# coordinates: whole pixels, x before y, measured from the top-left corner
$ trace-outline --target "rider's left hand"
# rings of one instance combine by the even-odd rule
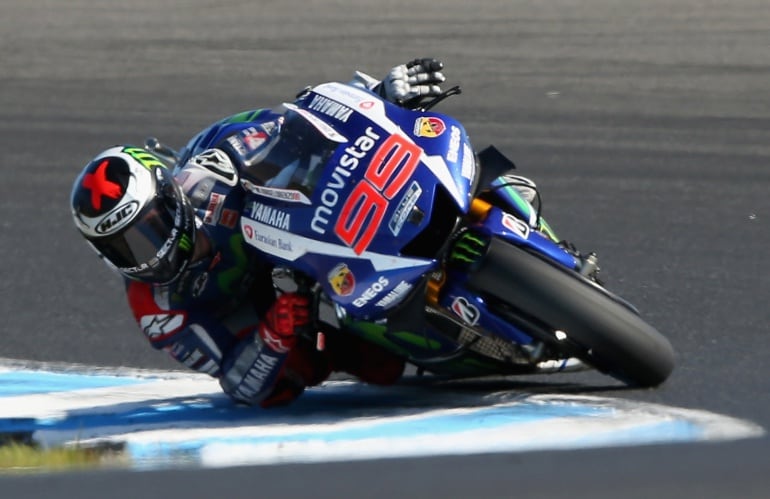
[[[388,74],[382,81],[379,87],[379,93],[388,100],[403,106],[411,108],[416,107],[422,98],[438,96],[442,91],[439,85],[445,81],[444,75],[440,72],[443,67],[443,63],[437,59],[429,58],[421,58],[392,68]]]
[[[302,295],[294,293],[286,293],[279,296],[268,311],[258,330],[260,336],[267,346],[273,350],[282,353],[288,352],[295,344],[299,335],[306,332],[310,323],[310,306],[308,298]]]

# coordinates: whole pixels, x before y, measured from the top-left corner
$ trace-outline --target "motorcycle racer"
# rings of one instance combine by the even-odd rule
[[[247,195],[244,185],[278,189],[294,179],[296,171],[312,171],[313,158],[292,157],[291,141],[278,140],[290,126],[303,126],[302,120],[292,122],[280,113],[264,109],[242,113],[213,124],[191,140],[172,172],[158,155],[132,146],[114,146],[94,157],[75,180],[70,204],[76,227],[99,256],[125,279],[127,298],[134,317],[153,348],[165,350],[172,358],[189,368],[216,377],[225,393],[238,402],[266,407],[292,402],[307,387],[321,383],[334,371],[347,372],[370,384],[391,384],[403,374],[403,359],[351,335],[328,334],[322,351],[309,340],[310,308],[308,297],[294,291],[276,295],[270,266],[245,246],[238,221]],[[359,71],[352,82],[404,107],[415,107],[421,99],[441,94],[442,62],[424,57],[393,68],[381,82]],[[265,213],[271,224],[285,223],[274,213]],[[204,145],[205,150],[189,158],[189,153]]]

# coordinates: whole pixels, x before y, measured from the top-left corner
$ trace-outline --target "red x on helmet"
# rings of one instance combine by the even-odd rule
[[[186,269],[192,255],[196,235],[194,211],[188,199],[159,158],[143,149],[127,146],[117,146],[103,152],[90,162],[75,181],[71,197],[72,214],[77,227],[93,248],[123,275],[136,280],[154,283],[166,283],[175,279]]]

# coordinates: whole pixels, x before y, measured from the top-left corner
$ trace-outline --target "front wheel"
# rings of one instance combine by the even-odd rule
[[[469,285],[489,299],[491,307],[519,327],[570,355],[577,356],[602,371],[631,385],[644,386],[655,386],[665,381],[673,370],[675,354],[670,342],[655,329],[644,321],[621,300],[574,272],[551,263],[535,254],[500,239],[492,239],[487,253],[477,270],[470,275]]]

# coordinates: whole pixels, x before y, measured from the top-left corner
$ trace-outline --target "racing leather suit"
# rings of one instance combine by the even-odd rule
[[[192,263],[180,278],[167,285],[153,285],[126,279],[127,297],[135,319],[153,347],[165,350],[177,361],[192,369],[218,378],[224,391],[236,401],[267,406],[288,403],[306,388],[321,382],[333,371],[346,371],[369,383],[386,384],[394,382],[403,372],[404,362],[399,358],[352,335],[327,334],[325,351],[317,351],[308,339],[300,338],[289,350],[271,339],[269,331],[258,327],[276,299],[270,268],[254,251],[248,250],[241,233],[240,216],[245,207],[247,194],[239,179],[244,173],[246,158],[268,143],[283,118],[280,114],[267,110],[255,110],[232,116],[214,124],[194,137],[183,152],[174,174],[195,209],[198,235],[206,238],[212,248],[205,257]]]
[[[345,371],[368,383],[387,384],[395,382],[403,373],[404,360],[351,334],[327,333],[324,351],[317,351],[305,334],[288,341],[277,334],[269,320],[277,316],[276,306],[286,317],[291,307],[275,296],[270,266],[254,251],[248,250],[241,233],[240,216],[246,208],[247,193],[240,178],[249,178],[248,169],[260,168],[283,122],[282,114],[262,109],[241,113],[217,122],[194,137],[183,151],[173,174],[196,210],[197,234],[211,245],[207,255],[194,261],[177,280],[165,285],[154,285],[126,280],[128,300],[135,319],[153,347],[167,351],[173,358],[190,368],[217,377],[224,391],[236,401],[267,406],[286,403],[297,397],[305,388],[322,382],[333,371]],[[359,71],[350,84],[367,89],[405,107],[416,105],[422,97],[435,96],[441,92],[439,85],[444,79],[441,61],[424,57],[393,68],[381,82]],[[271,224],[281,224],[282,220],[270,220]]]

